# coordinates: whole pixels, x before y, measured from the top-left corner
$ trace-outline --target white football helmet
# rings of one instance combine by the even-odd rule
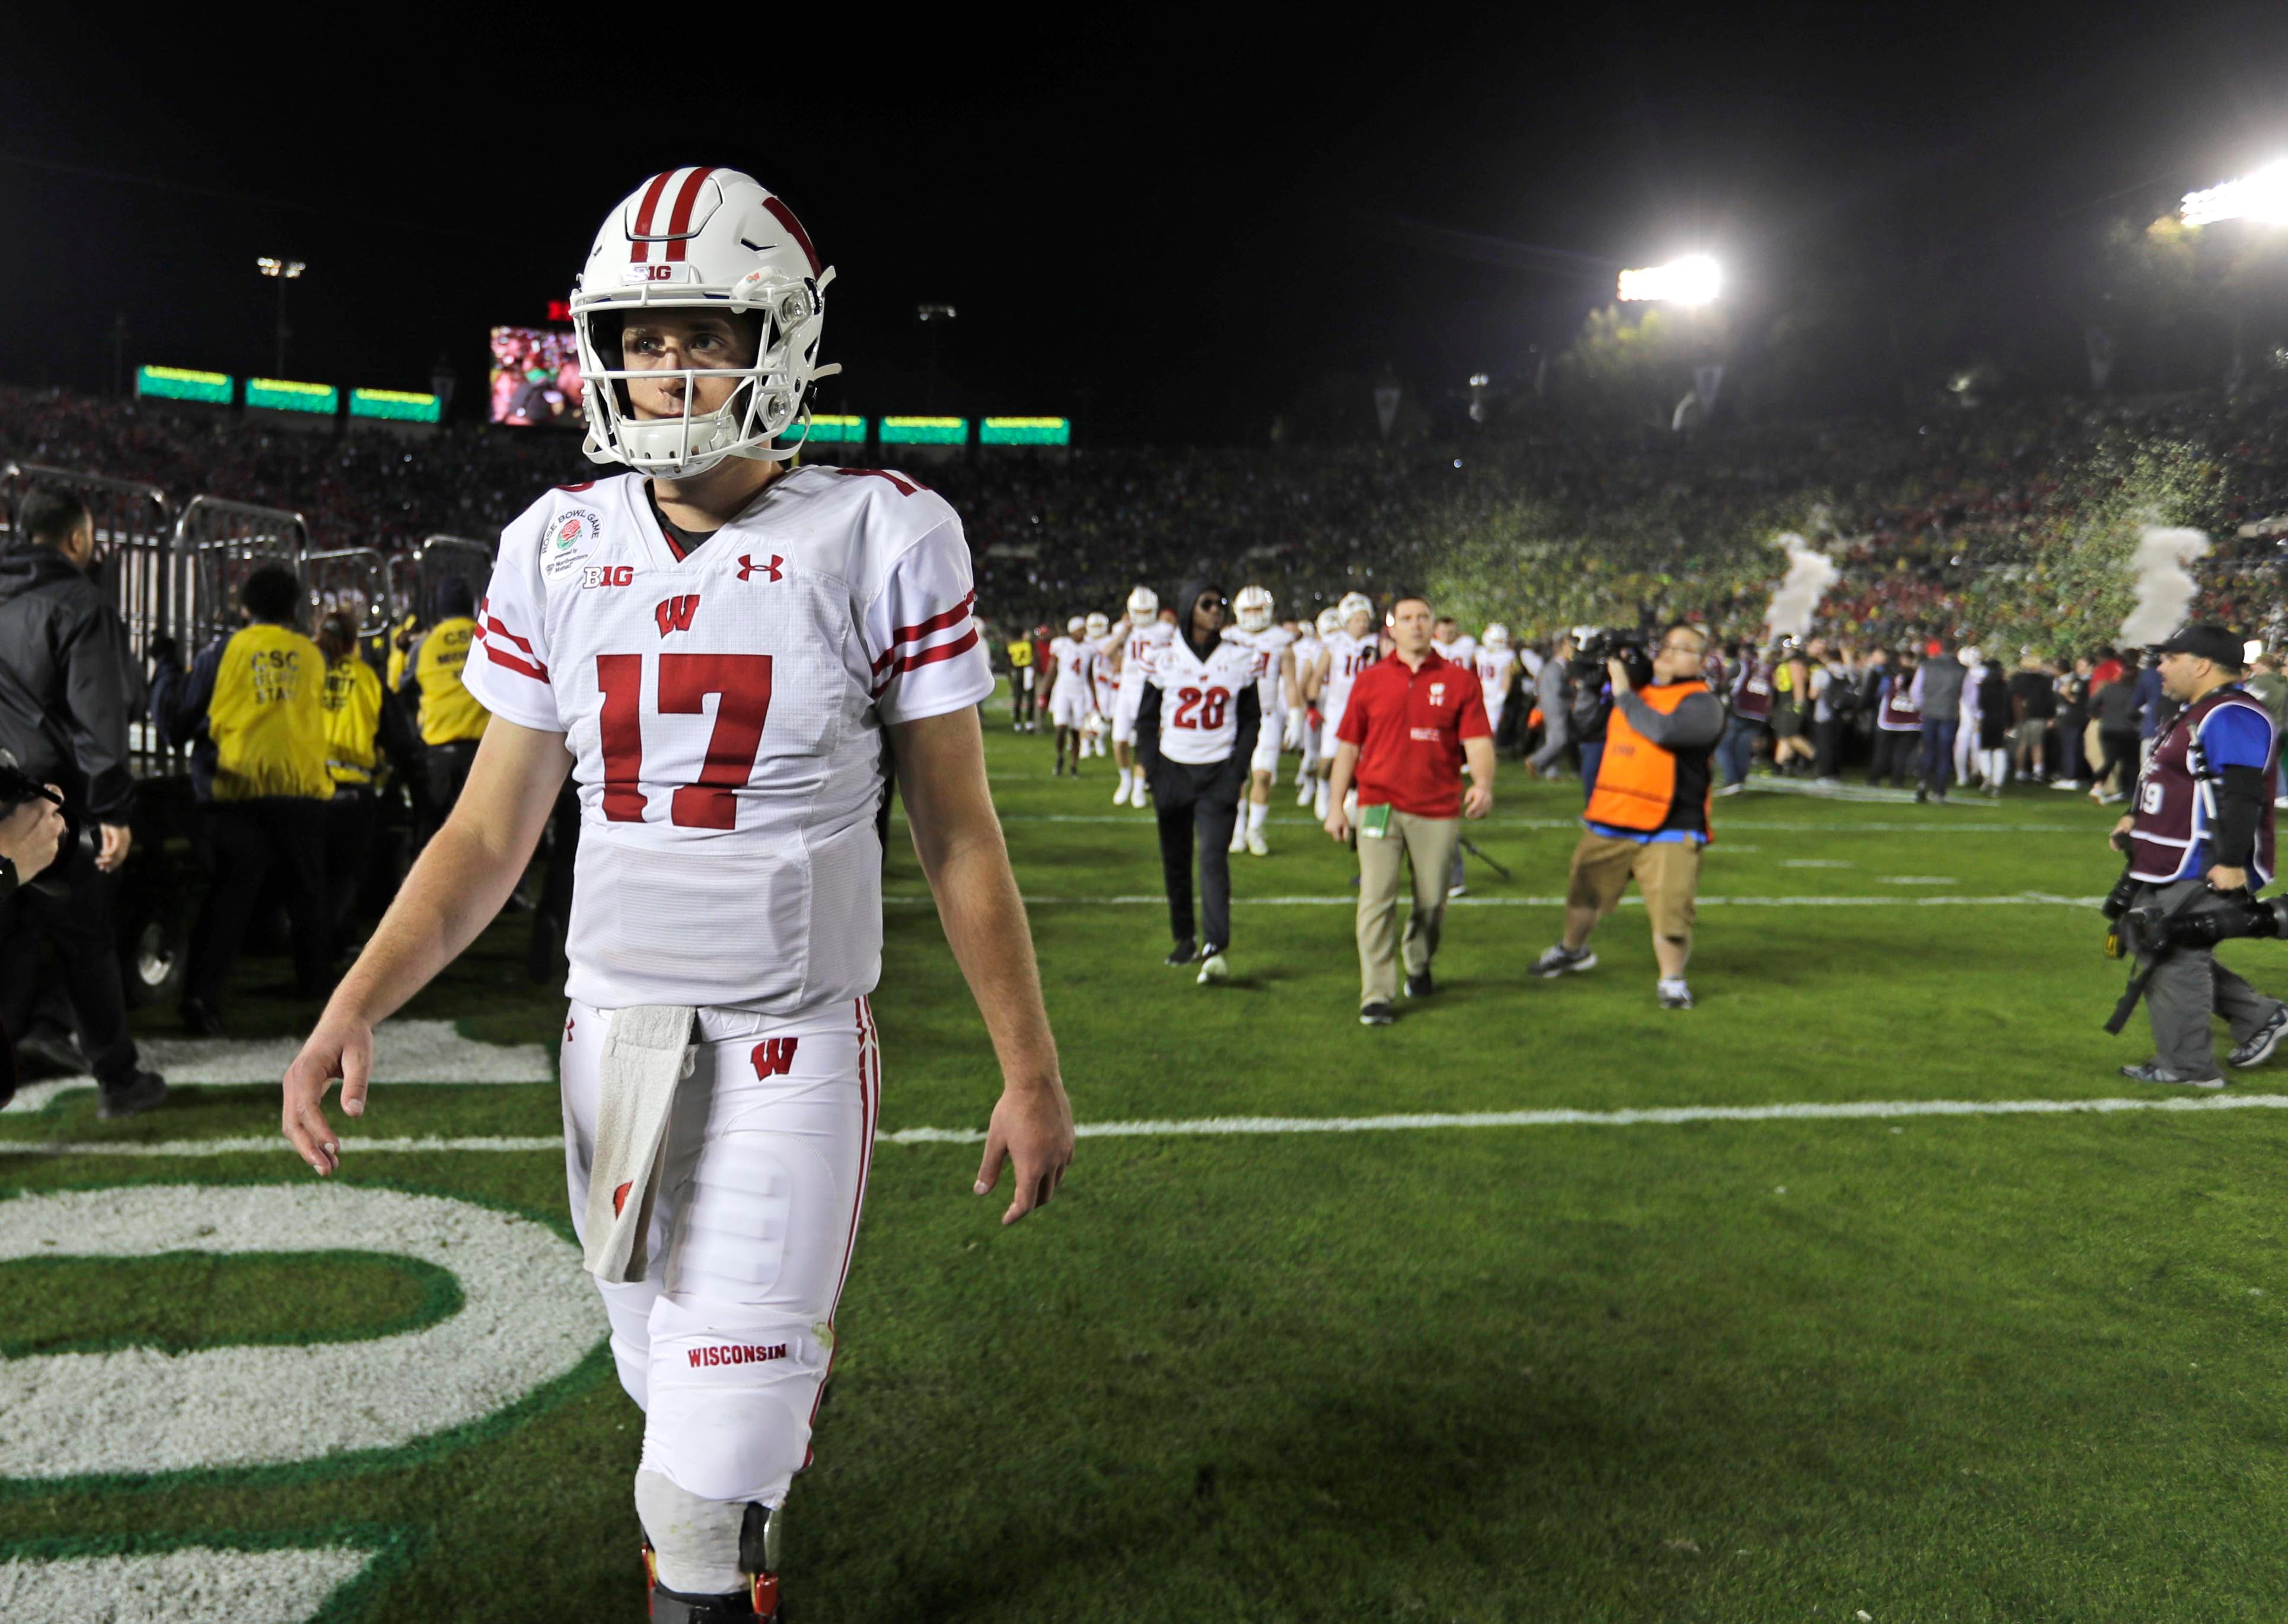
[[[695,475],[733,456],[778,462],[793,457],[801,445],[775,446],[775,438],[800,419],[807,429],[806,398],[814,382],[841,368],[816,364],[823,313],[822,290],[834,278],[788,205],[750,177],[727,168],[687,167],[655,175],[632,194],[603,222],[570,298],[588,429],[586,453],[594,461],[671,478]],[[637,370],[625,368],[619,331],[627,314],[647,308],[713,309],[759,318],[755,363],[731,372],[744,382],[716,412],[694,412],[699,368]],[[681,377],[685,406],[680,416],[639,419],[627,404],[628,382]]]
[[[1347,630],[1354,621],[1363,618],[1370,627],[1373,622],[1375,612],[1372,601],[1362,593],[1352,592],[1343,598],[1339,606],[1339,624]],[[1360,632],[1352,632],[1353,636],[1364,635]]]
[[[1316,618],[1315,630],[1318,636],[1323,640],[1342,628],[1342,616],[1338,607],[1331,606],[1323,609]]]
[[[1069,620],[1067,626],[1067,634],[1069,638],[1078,639],[1084,635],[1085,622],[1084,616],[1075,615]]]
[[[1140,585],[1132,590],[1127,599],[1126,609],[1127,615],[1132,625],[1141,626],[1150,623],[1157,615],[1159,602],[1156,592],[1148,587]]]
[[[1484,630],[1482,639],[1482,646],[1487,649],[1495,651],[1506,650],[1510,646],[1510,633],[1505,625],[1498,622],[1489,624]]]
[[[1234,600],[1236,621],[1241,629],[1251,633],[1265,630],[1271,625],[1274,616],[1275,600],[1268,590],[1259,585],[1250,585],[1242,588]]]
[[[1085,636],[1091,639],[1100,639],[1108,635],[1110,622],[1108,616],[1100,612],[1093,612],[1087,615],[1085,622]]]

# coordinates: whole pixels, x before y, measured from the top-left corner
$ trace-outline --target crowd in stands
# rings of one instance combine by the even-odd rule
[[[2205,528],[2214,545],[2197,566],[2202,614],[2260,635],[2288,632],[2275,583],[2287,541],[2288,400],[2206,393],[2120,402],[2073,400],[1997,403],[1911,421],[1723,425],[1712,435],[1569,436],[1547,422],[1492,426],[1467,445],[1233,449],[1084,449],[1061,459],[986,453],[915,469],[961,511],[977,561],[981,606],[999,625],[1049,622],[1116,603],[1139,581],[1166,590],[1200,564],[1270,587],[1283,606],[1307,614],[1344,594],[1426,584],[1467,620],[1499,620],[1543,637],[1570,624],[1701,618],[1728,636],[1754,636],[1784,561],[1773,538],[1793,530],[1831,556],[1841,572],[1820,607],[1816,629],[1865,643],[1958,629],[1989,633],[2067,622],[2087,592],[2078,568],[2086,532],[2122,522],[2124,503],[2150,501],[2155,519]],[[184,499],[197,491],[303,511],[320,545],[402,545],[428,534],[494,535],[545,486],[593,475],[571,433],[457,426],[424,439],[369,428],[314,431],[209,408],[0,387],[0,456],[140,479]]]

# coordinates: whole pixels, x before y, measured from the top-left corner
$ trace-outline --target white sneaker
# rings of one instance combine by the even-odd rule
[[[1227,960],[1222,953],[1215,953],[1207,957],[1203,963],[1195,984],[1203,986],[1221,983],[1228,979],[1230,972]]]
[[[1466,895],[1467,891],[1466,883],[1457,883],[1450,885],[1447,893],[1449,899],[1459,897]]]
[[[1245,836],[1245,848],[1251,855],[1260,858],[1268,856],[1270,852],[1265,835],[1259,830],[1249,830]]]
[[[1314,797],[1314,786],[1307,782],[1299,789],[1295,803],[1299,806],[1307,807],[1310,805]]]
[[[1117,807],[1128,803],[1131,792],[1130,784],[1122,783],[1116,786],[1112,804]]]
[[[1135,784],[1132,792],[1131,804],[1139,809],[1147,808],[1149,804],[1148,782],[1140,779]]]
[[[1235,828],[1227,847],[1227,854],[1240,854],[1247,850],[1247,837],[1245,829],[1243,826]]]

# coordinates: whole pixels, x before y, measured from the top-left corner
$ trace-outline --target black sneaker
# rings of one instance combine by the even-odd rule
[[[1197,956],[1196,944],[1193,939],[1187,938],[1180,941],[1164,959],[1164,963],[1170,967],[1180,967],[1192,963]]]
[[[1561,942],[1552,947],[1529,968],[1529,973],[1546,978],[1553,978],[1572,971],[1585,971],[1594,967],[1597,962],[1594,953],[1586,948],[1577,951],[1566,948]]]
[[[2125,1066],[2119,1069],[2120,1074],[2132,1080],[2149,1083],[2180,1085],[2208,1089],[2221,1089],[2225,1085],[2221,1076],[2197,1077],[2181,1076],[2154,1062],[2137,1066]]]
[[[1392,1024],[1394,1018],[1390,1004],[1386,1001],[1374,1000],[1362,1005],[1359,1012],[1359,1024],[1373,1026],[1381,1026]]]
[[[1407,977],[1404,986],[1405,995],[1410,998],[1426,998],[1431,995],[1434,991],[1431,973],[1426,970],[1410,974]]]
[[[108,1088],[101,1089],[98,1117],[106,1121],[125,1118],[151,1109],[163,1101],[168,1092],[168,1086],[159,1073],[139,1069],[125,1085],[115,1090]]]
[[[1915,792],[1914,798],[1916,804],[1926,804],[1929,797],[1929,793],[1927,788],[1918,788]]]
[[[2288,1003],[2276,1007],[2272,1016],[2246,1040],[2233,1049],[2227,1057],[2229,1063],[2237,1067],[2253,1067],[2269,1058],[2284,1035],[2288,1035]]]

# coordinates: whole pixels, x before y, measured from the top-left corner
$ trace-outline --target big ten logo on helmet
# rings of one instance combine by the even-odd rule
[[[542,551],[544,570],[551,575],[560,574],[583,562],[601,535],[601,516],[591,510],[576,509],[563,511],[552,519],[543,540]]]
[[[623,587],[633,584],[634,572],[632,566],[585,566],[581,572],[580,585],[582,589],[603,587]]]

